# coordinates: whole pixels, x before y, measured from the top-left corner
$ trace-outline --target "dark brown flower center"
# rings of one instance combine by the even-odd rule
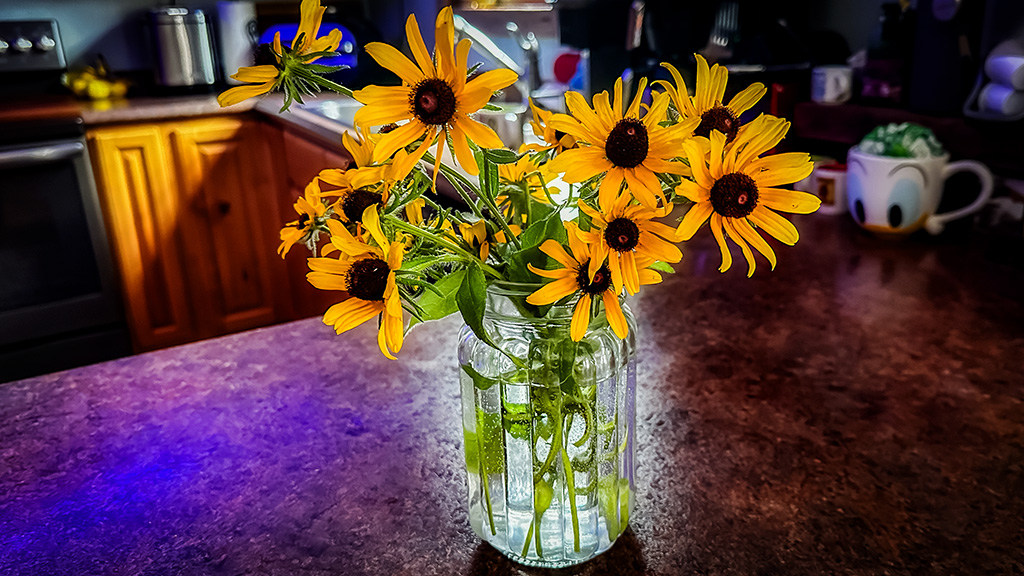
[[[361,222],[363,213],[368,207],[381,204],[382,198],[381,194],[367,190],[359,189],[346,194],[342,201],[342,210],[349,222]]]
[[[446,81],[436,78],[428,78],[419,82],[415,87],[412,93],[410,103],[414,115],[425,124],[432,125],[443,125],[450,121],[455,113],[456,99],[453,91]]]
[[[585,293],[593,296],[604,293],[611,286],[611,274],[607,264],[602,265],[595,274],[592,281],[589,277],[589,272],[588,272],[590,260],[581,264],[577,273],[577,282],[580,290]]]
[[[638,245],[640,231],[636,223],[627,218],[620,217],[609,222],[604,232],[604,238],[609,247],[619,252],[624,252],[633,250]]]
[[[740,125],[739,121],[727,107],[717,105],[703,113],[701,119],[700,123],[694,132],[695,136],[709,137],[712,130],[717,130],[725,134],[727,143],[732,141],[737,135]]]
[[[752,212],[757,204],[758,196],[758,190],[755,181],[748,175],[736,172],[724,175],[715,182],[710,191],[710,201],[715,212],[725,217],[740,218],[747,216]]]
[[[299,217],[298,223],[296,227],[301,230],[305,228],[310,221],[310,215],[305,213]]]
[[[254,53],[254,65],[272,65],[276,66],[279,64],[273,50],[271,43],[264,43],[257,46]]]
[[[353,263],[347,275],[347,290],[351,296],[367,301],[383,301],[388,278],[390,271],[388,264],[382,258],[364,258]]]
[[[607,158],[617,167],[632,168],[641,164],[647,158],[649,143],[647,129],[640,120],[631,118],[620,120],[608,135],[605,150]]]

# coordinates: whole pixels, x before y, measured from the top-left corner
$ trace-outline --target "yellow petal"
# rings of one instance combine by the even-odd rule
[[[552,281],[529,295],[526,300],[529,303],[535,305],[544,305],[551,304],[577,291],[579,287],[575,278],[569,277]]]
[[[225,107],[237,104],[247,99],[264,94],[272,90],[277,80],[275,80],[264,83],[266,84],[240,86],[232,88],[220,94],[217,98],[218,103],[221,107]]]
[[[743,238],[762,254],[770,262],[772,270],[776,267],[777,261],[775,253],[771,247],[745,219],[734,219],[733,226],[738,234]]]
[[[258,65],[260,66],[243,67],[238,69],[238,71],[230,77],[241,82],[252,83],[264,83],[272,80],[276,80],[280,72],[276,66],[270,65]]]
[[[591,296],[588,294],[582,294],[574,309],[570,329],[570,336],[573,341],[580,341],[585,335],[589,325],[591,308]]]
[[[381,66],[395,73],[407,85],[414,86],[425,77],[423,72],[401,52],[388,44],[379,42],[372,42],[365,46],[366,52]]]
[[[720,249],[722,260],[719,271],[724,273],[731,267],[732,261],[732,256],[726,244],[723,232],[723,219],[719,214],[715,213],[711,215],[711,229],[714,237]]]
[[[578,266],[579,262],[571,257],[559,243],[552,239],[547,239],[540,245],[540,250],[547,255],[561,264],[566,268],[574,268]]]
[[[602,295],[602,299],[604,304],[606,317],[614,333],[621,339],[625,339],[628,334],[628,325],[617,296],[613,293],[609,291],[605,291]]]
[[[801,214],[808,214],[817,210],[821,204],[821,198],[805,192],[774,188],[763,188],[758,190],[758,203],[774,210],[785,212]]]
[[[727,107],[737,118],[756,104],[767,92],[765,85],[759,82],[755,82],[739,93],[732,98]]]
[[[406,30],[407,40],[416,62],[426,77],[438,77],[434,67],[432,59],[424,43],[414,14],[409,14],[406,24]]]
[[[735,228],[733,224],[735,220],[731,218],[723,218],[723,225],[730,238],[732,238],[735,243],[740,246],[742,253],[748,264],[748,271],[747,276],[750,277],[754,274],[756,267],[756,263],[752,252],[747,244],[739,233]]]
[[[703,224],[713,212],[713,208],[710,202],[702,202],[692,206],[684,217],[676,231],[676,241],[687,241],[691,239],[695,233]]]
[[[471,141],[481,148],[504,148],[504,144],[494,131],[490,127],[471,119],[462,112],[458,112],[455,117],[455,121]]]
[[[382,162],[387,159],[399,149],[408,145],[427,132],[428,127],[417,119],[413,119],[388,133],[383,136],[374,149],[373,156],[375,162]]]
[[[789,245],[793,245],[798,241],[799,235],[795,227],[791,222],[768,209],[762,206],[757,206],[754,210],[747,218],[754,224],[761,228],[780,241]]]

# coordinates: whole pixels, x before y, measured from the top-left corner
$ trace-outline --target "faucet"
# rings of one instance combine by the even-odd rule
[[[462,15],[455,15],[454,20],[456,43],[463,38],[470,38],[473,42],[473,48],[492,64],[509,69],[516,73],[519,77],[515,84],[516,88],[522,95],[523,103],[528,104],[527,99],[540,87],[540,74],[538,62],[539,54],[539,44],[535,36],[532,32],[523,37],[519,32],[519,27],[513,22],[507,22],[506,29],[515,41],[524,51],[526,63],[526,69],[519,65],[516,60],[503,51],[483,32],[471,24]]]

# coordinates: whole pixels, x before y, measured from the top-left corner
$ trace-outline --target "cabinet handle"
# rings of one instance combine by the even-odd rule
[[[231,206],[230,202],[225,201],[221,201],[216,205],[219,211],[222,216],[225,216],[229,214]]]

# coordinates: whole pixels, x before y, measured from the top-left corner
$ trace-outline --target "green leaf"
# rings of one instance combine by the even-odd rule
[[[503,109],[493,104],[487,103],[483,108],[483,110],[494,111],[500,111]]]
[[[443,277],[433,284],[438,293],[427,291],[416,301],[422,311],[421,316],[424,321],[441,319],[457,311],[456,294],[459,291],[467,272],[464,268]]]
[[[482,375],[471,366],[469,365],[461,365],[462,370],[471,377],[475,387],[480,390],[486,390],[496,384],[497,380],[486,377]]]
[[[478,264],[474,262],[466,269],[465,274],[456,295],[457,306],[462,315],[465,322],[481,340],[496,348],[483,326],[484,309],[486,301],[486,282],[483,271]]]
[[[500,149],[485,149],[484,156],[496,164],[506,164],[513,163],[519,160],[521,156],[511,150],[498,148]]]
[[[667,273],[674,273],[675,271],[670,264],[660,261],[656,261],[648,267],[651,269]]]

